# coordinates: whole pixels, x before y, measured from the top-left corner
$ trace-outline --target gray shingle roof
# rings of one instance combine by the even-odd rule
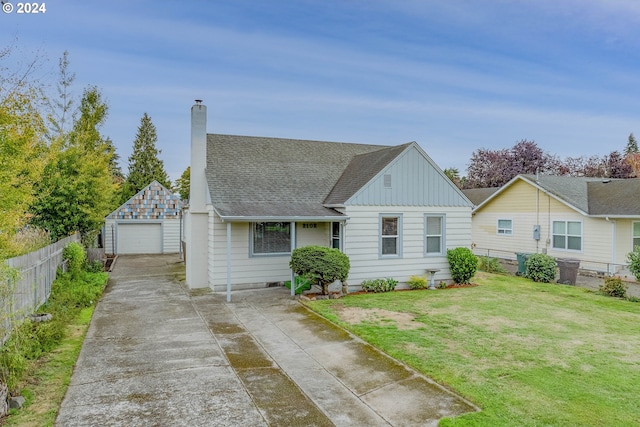
[[[339,212],[323,206],[325,199],[334,189],[337,201],[353,191],[355,179],[340,178],[357,155],[372,154],[368,161],[377,165],[369,168],[367,175],[376,174],[389,160],[373,162],[377,157],[374,152],[381,151],[381,157],[387,158],[387,146],[276,138],[207,134],[207,165],[206,174],[212,205],[222,217],[320,217],[341,216]],[[340,179],[341,185],[335,185]]]
[[[570,205],[589,215],[608,216],[640,216],[640,179],[611,179],[584,177],[551,176],[541,175],[536,179],[536,175],[522,175],[526,179],[537,184],[544,189]]]
[[[373,178],[393,160],[399,156],[411,143],[379,149],[373,152],[356,155],[351,161],[342,174],[331,192],[324,201],[329,205],[339,205],[344,203],[369,181]]]
[[[485,188],[463,189],[462,191],[465,196],[476,206],[480,204],[501,188],[499,187],[488,187],[490,188]]]

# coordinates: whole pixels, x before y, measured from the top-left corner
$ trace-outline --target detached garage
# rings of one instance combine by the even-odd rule
[[[181,210],[181,199],[156,181],[154,181],[113,212],[106,217],[103,231],[105,252],[116,254],[155,254],[178,253],[180,248]]]

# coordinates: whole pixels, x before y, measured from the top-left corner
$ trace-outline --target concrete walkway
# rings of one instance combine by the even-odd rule
[[[184,269],[177,256],[131,256],[119,258],[105,293],[97,307],[55,426],[421,426],[435,426],[440,418],[478,410],[474,406],[310,312],[291,297],[286,289],[278,288],[232,293],[232,303],[226,303],[224,295],[213,294],[206,290],[189,291],[177,282]]]

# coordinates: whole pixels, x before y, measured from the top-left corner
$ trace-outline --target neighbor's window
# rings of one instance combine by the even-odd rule
[[[640,222],[633,222],[633,236],[632,238],[633,244],[632,251],[636,246],[640,246]]]
[[[500,235],[512,235],[513,233],[512,220],[508,219],[498,219],[497,228],[497,234]]]
[[[401,215],[396,215],[392,216],[388,215],[380,215],[380,256],[401,256]]]
[[[553,248],[557,249],[574,250],[578,251],[582,250],[582,223],[579,221],[553,221]]]
[[[261,255],[266,254],[279,254],[290,253],[291,249],[291,230],[289,222],[261,222],[252,224],[252,234],[253,254]]]
[[[444,253],[444,215],[425,215],[425,254],[428,255],[440,254]]]

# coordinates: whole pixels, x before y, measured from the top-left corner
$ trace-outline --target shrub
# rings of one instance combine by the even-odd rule
[[[449,263],[450,272],[453,280],[456,284],[467,284],[477,271],[478,263],[478,259],[476,255],[474,255],[470,249],[463,247],[459,247],[457,248],[447,250],[447,259]]]
[[[483,271],[488,273],[501,274],[508,274],[507,270],[502,266],[497,258],[493,258],[486,256],[482,256],[478,258],[478,270]]]
[[[388,292],[394,290],[398,282],[397,280],[390,278],[384,279],[378,279],[364,280],[361,284],[362,289],[368,292],[380,293],[381,292]]]
[[[408,286],[413,290],[421,289],[425,289],[429,286],[428,285],[426,277],[422,276],[417,276],[413,275],[415,276],[411,276],[407,282]]]
[[[625,298],[627,289],[620,277],[607,277],[605,281],[604,285],[600,285],[599,289],[599,293],[603,295],[611,296],[612,297]]]
[[[633,251],[627,254],[627,262],[629,262],[629,269],[634,275],[637,281],[640,281],[640,246],[635,246]]]
[[[68,271],[74,279],[77,279],[82,271],[85,264],[86,257],[86,253],[83,247],[80,243],[76,242],[72,242],[66,246],[63,250],[63,257],[67,262]]]
[[[300,248],[294,249],[291,256],[290,266],[295,274],[307,276],[313,285],[317,285],[321,287],[323,296],[328,294],[328,286],[332,283],[338,280],[343,282],[347,279],[350,268],[349,258],[337,249],[319,246],[308,246]]]
[[[104,271],[104,266],[103,262],[98,260],[90,261],[86,260],[83,269],[88,272],[92,273],[96,273]]]
[[[529,256],[526,261],[526,270],[525,277],[526,277],[536,282],[541,282],[550,283],[556,278],[556,262],[554,258],[546,254],[537,253]]]

